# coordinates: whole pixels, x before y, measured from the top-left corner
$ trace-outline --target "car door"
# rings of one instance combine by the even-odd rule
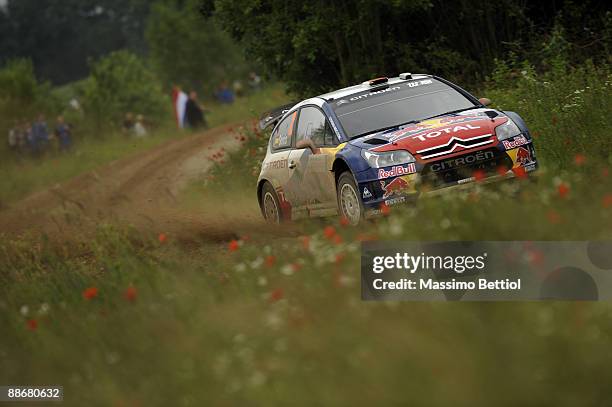
[[[269,147],[270,153],[263,164],[266,178],[269,179],[276,190],[283,212],[290,213],[292,212],[293,203],[287,197],[285,192],[289,179],[288,159],[292,147],[295,124],[298,112],[295,111],[280,122],[274,130],[270,139]]]
[[[335,182],[331,168],[332,155],[324,153],[325,147],[333,147],[335,140],[332,130],[323,112],[317,106],[305,106],[300,109],[296,127],[294,147],[289,154],[288,161],[289,181],[286,189],[286,193],[297,211],[304,211],[308,215],[314,216],[330,210],[335,211],[336,203]],[[309,143],[312,148],[306,147],[299,148],[301,144]]]

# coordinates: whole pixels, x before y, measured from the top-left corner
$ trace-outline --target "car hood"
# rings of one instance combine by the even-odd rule
[[[509,119],[500,111],[483,108],[455,114],[446,115],[407,126],[399,130],[376,133],[354,140],[351,143],[360,148],[380,152],[402,149],[408,151],[416,157],[425,160],[434,159],[438,156],[476,147],[496,144],[495,128]]]

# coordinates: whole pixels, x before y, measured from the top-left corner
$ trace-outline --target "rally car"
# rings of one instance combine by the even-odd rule
[[[379,78],[286,106],[263,116],[260,127],[274,126],[258,180],[257,195],[263,216],[272,223],[307,216],[319,216],[339,213],[354,225],[366,217],[379,213],[383,207],[412,201],[422,194],[473,181],[492,181],[526,175],[538,166],[531,136],[524,121],[517,113],[486,108],[491,101],[485,98],[478,99],[460,87],[442,78],[431,75],[403,73],[394,78]]]

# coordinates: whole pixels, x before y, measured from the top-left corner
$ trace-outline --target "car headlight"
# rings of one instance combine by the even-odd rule
[[[403,150],[399,150],[387,152],[373,152],[365,150],[362,150],[361,155],[368,163],[372,168],[379,168],[415,162],[415,158],[407,151]]]
[[[496,127],[495,132],[497,137],[499,141],[506,139],[519,135],[521,132],[517,125],[509,118],[507,122]]]

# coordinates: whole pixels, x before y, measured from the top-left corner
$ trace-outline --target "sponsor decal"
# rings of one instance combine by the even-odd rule
[[[405,175],[411,174],[416,172],[416,168],[414,163],[410,163],[405,166],[395,166],[390,169],[392,170],[386,170],[382,168],[378,170],[378,179],[383,179],[391,177],[395,177]]]
[[[396,91],[401,89],[401,87],[397,86],[393,87],[391,87],[368,93],[360,95],[356,95],[348,99],[352,102],[357,101],[361,99],[366,99],[371,96],[374,96],[379,94],[391,92]]]
[[[409,183],[404,179],[400,177],[398,177],[387,183],[384,181],[380,181],[383,192],[384,190],[383,199],[386,199],[396,194],[409,187]]]
[[[507,149],[512,149],[523,145],[528,144],[528,140],[522,135],[516,137],[511,141],[507,140],[503,140],[502,142],[503,146]]]
[[[532,163],[533,161],[531,157],[531,154],[528,149],[523,147],[519,147],[517,153],[517,163],[523,166],[525,166]]]
[[[398,204],[403,203],[406,201],[406,197],[402,196],[401,196],[399,197],[398,197],[387,200],[384,201],[387,206],[397,205]]]
[[[452,169],[466,165],[472,164],[481,161],[483,161],[494,158],[494,153],[490,151],[480,151],[473,154],[457,157],[457,158],[435,163],[431,165],[431,170],[435,172]]]
[[[362,195],[364,199],[371,198],[372,196],[371,192],[369,191],[367,187],[364,187],[363,191],[363,195]]]
[[[457,184],[463,184],[475,181],[475,177],[469,177],[457,181]]]
[[[279,169],[286,168],[287,166],[287,159],[280,159],[282,160],[277,160],[266,163],[265,168],[268,169]]]
[[[422,141],[427,141],[425,139],[438,137],[444,133],[447,134],[455,133],[460,131],[473,130],[480,129],[480,126],[476,126],[469,124],[459,125],[443,128],[427,133],[413,136],[413,138]]]

